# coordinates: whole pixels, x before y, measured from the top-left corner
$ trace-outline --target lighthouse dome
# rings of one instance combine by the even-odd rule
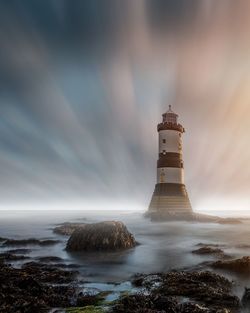
[[[170,106],[169,104],[169,108],[167,112],[162,115],[163,117],[163,123],[177,124],[178,114],[174,113],[172,110],[171,104]]]

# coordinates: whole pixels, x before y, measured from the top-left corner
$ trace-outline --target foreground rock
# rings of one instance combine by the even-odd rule
[[[240,307],[239,299],[235,296],[231,294],[232,283],[227,279],[221,276],[211,272],[170,272],[165,274],[147,275],[137,275],[134,280],[134,285],[146,288],[147,294],[140,293],[132,295],[128,295],[121,298],[115,306],[112,312],[119,313],[132,313],[147,312],[154,313],[158,312],[165,313],[192,313],[219,313],[237,312]]]
[[[136,242],[134,236],[128,231],[126,227],[122,222],[112,221],[103,222],[91,224],[87,224],[82,228],[76,229],[68,240],[66,250],[71,251],[114,251],[127,249],[132,248],[136,246]]]
[[[75,294],[75,290],[70,283],[74,281],[77,273],[70,271],[65,271],[60,269],[52,268],[48,266],[40,266],[32,262],[24,265],[21,269],[17,269],[5,264],[0,265],[0,313],[37,313],[48,312],[49,308],[58,307],[68,307],[72,305],[72,299]],[[61,283],[62,285],[57,285]]]
[[[179,272],[175,271],[171,272],[147,275],[141,274],[134,276],[132,283],[136,287],[131,294],[129,289],[127,294],[112,302],[105,302],[106,292],[98,293],[99,294],[84,292],[79,285],[79,273],[75,271],[67,271],[51,264],[44,264],[37,262],[30,262],[23,265],[21,269],[14,268],[4,263],[0,267],[0,313],[39,313],[52,312],[87,312],[142,313],[232,313],[239,312],[239,299],[235,296],[231,294],[232,283],[222,276],[209,272]],[[248,297],[245,296],[244,304],[248,306]],[[58,310],[55,308],[65,308],[65,310]],[[135,295],[134,290],[138,290]]]
[[[250,258],[249,256],[245,256],[243,257],[238,259],[228,260],[220,260],[213,263],[212,264],[211,266],[214,268],[222,269],[238,273],[243,274],[250,274]]]

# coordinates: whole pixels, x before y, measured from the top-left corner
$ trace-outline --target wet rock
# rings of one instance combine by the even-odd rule
[[[225,247],[225,244],[221,244],[209,243],[205,243],[199,242],[201,243],[196,244],[196,246],[205,247],[209,246],[210,247],[221,247],[219,248],[224,247]]]
[[[231,294],[232,283],[222,276],[209,272],[181,272],[173,271],[173,272],[153,274],[149,275],[137,275],[133,278],[142,288],[146,286],[146,291],[123,296],[117,301],[111,309],[114,313],[210,313],[223,313],[236,312],[239,307],[239,299]],[[77,291],[77,282],[76,278],[77,272],[67,271],[60,269],[49,264],[44,264],[36,262],[30,262],[23,265],[21,269],[16,269],[10,266],[3,264],[0,268],[0,313],[11,313],[15,312],[26,313],[37,313],[52,312],[48,309],[62,307],[66,308],[74,306],[85,307],[91,307],[92,312],[99,312],[97,309],[104,296],[90,294]],[[66,310],[66,312],[82,312],[80,308]]]
[[[215,255],[224,256],[224,251],[219,248],[212,247],[208,246],[204,246],[202,247],[192,251],[193,254],[203,255],[207,255],[210,254]]]
[[[219,311],[224,312],[230,312],[231,309],[237,311],[239,308],[239,299],[235,296],[231,294],[232,283],[224,277],[208,271],[200,272],[183,272],[174,271],[166,273],[162,273],[151,275],[136,275],[133,281],[141,287],[145,289],[150,296],[150,305],[145,306],[150,309],[156,309],[156,305],[154,303],[154,297],[173,297],[179,299],[184,297],[185,301],[183,304],[180,299],[179,303],[174,312],[195,312],[199,313],[201,312],[218,313]],[[133,311],[131,307],[131,312]]]
[[[27,274],[32,276],[37,275],[39,275],[39,281],[44,283],[48,283],[63,284],[73,282],[76,277],[78,273],[77,271],[64,270],[61,268],[59,268],[45,264],[43,264],[35,262],[28,262],[23,265],[22,268]]]
[[[66,250],[71,251],[114,251],[132,248],[136,246],[136,242],[132,234],[128,231],[126,227],[122,222],[112,221],[103,222],[92,224],[86,224],[83,228],[75,230],[69,239],[67,243]]]
[[[182,304],[179,307],[179,312],[182,313],[211,313],[211,310],[204,306],[196,303],[194,303],[187,302]]]
[[[49,239],[47,240],[40,240],[32,238],[28,239],[22,239],[18,240],[14,239],[6,239],[6,240],[3,244],[3,246],[17,246],[28,245],[32,245],[47,246],[56,244],[60,242],[61,241]]]
[[[114,306],[112,312],[117,313],[139,313],[143,312],[152,313],[156,313],[160,312],[167,313],[177,313],[177,306],[178,304],[176,298],[171,297],[167,297],[159,295],[158,296],[150,295],[146,295],[142,293],[137,294],[124,296],[125,297],[120,298],[119,302]]]
[[[54,263],[49,266],[57,268],[72,269],[76,269],[81,267],[81,265],[79,264],[73,264],[75,263],[68,264],[58,263]]]
[[[22,255],[18,255],[12,254],[8,252],[4,253],[1,253],[0,256],[0,260],[5,261],[16,261],[28,259],[30,258],[27,256]]]
[[[21,277],[19,281],[17,283],[17,287],[23,290],[30,288],[31,294],[35,296],[38,296],[42,290],[41,284],[37,281],[35,280],[31,277],[27,277],[23,276],[25,277]]]
[[[243,308],[248,309],[250,312],[250,288],[246,288],[245,286],[245,290],[242,298],[241,301]]]
[[[47,279],[42,278],[46,275],[52,277],[55,271],[43,268],[36,268],[35,270],[29,271],[30,267],[21,269],[17,269],[7,265],[2,265],[0,268],[0,313],[12,313],[16,312],[25,313],[43,313],[48,312],[50,307],[68,307],[72,305],[71,301],[75,293],[75,288],[69,285],[61,286],[48,285],[47,282],[52,280],[51,278]],[[60,276],[68,275],[60,271]],[[55,280],[57,281],[56,276],[55,274]]]
[[[173,313],[176,312],[178,306],[178,302],[176,298],[172,297],[170,297],[159,295],[155,295],[157,296],[153,297],[152,301],[154,304],[154,309],[158,310],[158,311],[173,312]]]
[[[213,263],[212,264],[211,266],[214,268],[222,269],[243,274],[248,273],[250,274],[250,258],[249,256],[245,256],[243,257],[238,259],[228,260],[220,260]]]
[[[37,259],[41,262],[47,263],[52,262],[58,262],[63,261],[63,259],[59,257],[53,256],[44,256],[46,257],[41,257]]]
[[[239,302],[238,298],[230,294],[232,283],[228,280],[221,276],[211,272],[206,271],[204,272],[172,272],[168,273],[163,277],[163,281],[161,286],[156,290],[159,292],[163,292],[168,295],[189,297],[206,305],[214,306],[218,305],[226,308],[237,307],[239,306]]]
[[[99,305],[101,301],[105,300],[104,299],[103,297],[99,296],[99,294],[93,294],[86,292],[80,292],[77,297],[76,304],[77,306],[82,307],[86,306]]]
[[[159,286],[162,282],[162,274],[160,273],[158,274],[149,274],[151,275],[143,274],[136,274],[132,279],[132,285],[136,287],[142,287],[149,290],[154,288],[155,286]]]
[[[20,249],[22,248],[18,249],[7,250],[6,253],[15,254],[26,254],[31,252],[33,250],[29,249]]]
[[[212,223],[227,224],[241,224],[242,222],[240,219],[236,218],[224,218],[216,216],[209,215],[200,213],[193,213],[193,218],[198,222]]]
[[[145,282],[145,276],[141,274],[138,274],[134,276],[132,280],[132,284],[136,287],[142,287]]]
[[[72,235],[72,233],[76,230],[80,228],[82,228],[87,224],[83,223],[65,223],[63,224],[58,226],[53,229],[53,232],[60,235],[64,235],[68,236]]]
[[[217,221],[217,223],[222,224],[241,224],[242,222],[242,221],[236,218],[219,218]]]

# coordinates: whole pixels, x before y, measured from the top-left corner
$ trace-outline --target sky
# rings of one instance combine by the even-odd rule
[[[217,210],[250,210],[249,192],[250,188],[250,149],[249,145],[250,127],[250,2],[243,0],[126,0],[9,0],[0,0],[0,188],[1,208],[30,205],[34,208],[55,203],[71,207],[77,202],[80,206],[91,207],[98,202],[98,208],[120,207],[140,207],[146,209],[151,197],[156,180],[157,142],[157,124],[170,103],[179,116],[179,120],[186,129],[183,140],[184,150],[185,181],[193,207],[196,211]]]

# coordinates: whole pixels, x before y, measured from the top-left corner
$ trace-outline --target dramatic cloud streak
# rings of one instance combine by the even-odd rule
[[[73,1],[66,0],[20,1],[0,1],[0,149],[0,196],[4,203],[67,201],[115,200],[137,202],[146,205],[150,198],[155,181],[155,170],[157,155],[157,138],[156,125],[169,104],[173,105],[187,131],[184,140],[186,182],[194,207],[198,209],[215,199],[224,199],[245,202],[242,207],[246,208],[250,183],[250,149],[248,144],[250,129],[250,94],[248,89],[250,77],[249,3],[245,1],[148,0],[126,1],[109,0]]]

